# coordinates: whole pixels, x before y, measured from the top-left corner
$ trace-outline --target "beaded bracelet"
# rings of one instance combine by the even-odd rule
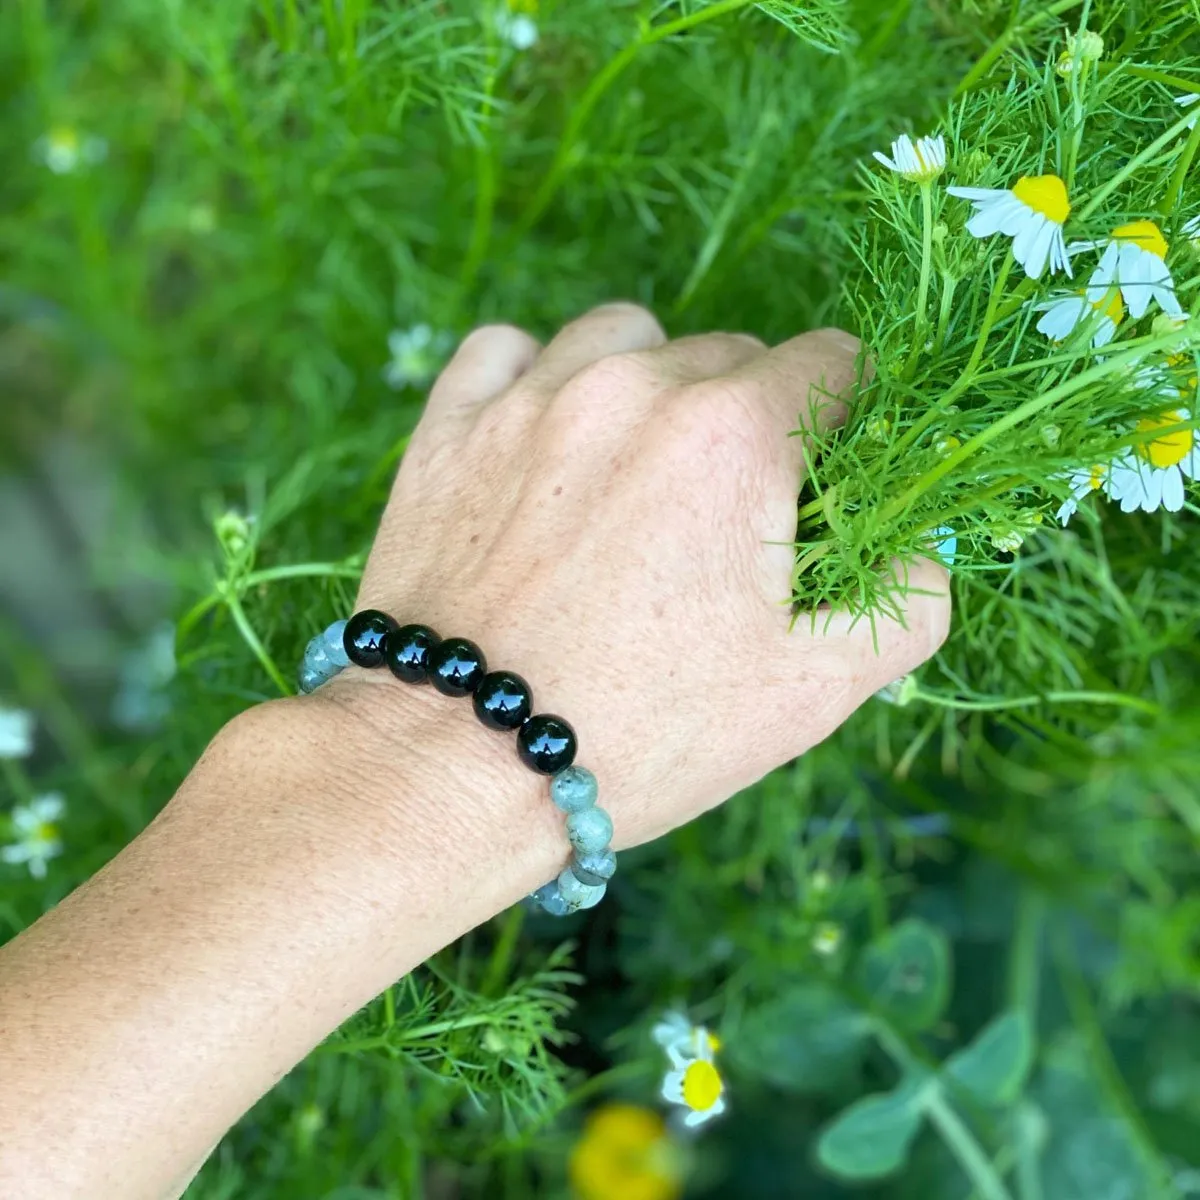
[[[573,729],[564,719],[550,714],[533,714],[531,689],[523,678],[509,671],[488,671],[483,652],[467,638],[441,638],[431,629],[420,624],[399,625],[391,616],[375,610],[363,610],[347,620],[336,621],[308,642],[299,673],[300,690],[309,694],[351,664],[373,669],[385,664],[398,679],[411,684],[431,683],[440,693],[455,697],[472,696],[475,713],[486,728],[517,734],[518,756],[533,771],[551,776],[550,799],[566,816],[566,833],[574,853],[572,861],[557,878],[534,892],[528,899],[553,915],[561,916],[599,904],[616,869],[616,856],[610,845],[614,826],[608,813],[596,805],[598,786],[593,773],[573,763],[578,743]]]

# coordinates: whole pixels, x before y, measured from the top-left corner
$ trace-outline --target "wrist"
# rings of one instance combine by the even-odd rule
[[[264,759],[288,800],[290,822],[303,826],[312,844],[327,847],[299,869],[336,875],[341,885],[392,919],[409,914],[416,897],[427,916],[441,915],[447,923],[445,938],[429,952],[499,912],[555,876],[569,857],[561,816],[549,801],[546,781],[519,762],[513,736],[486,729],[475,718],[471,705],[447,698],[430,687],[401,685],[386,673],[351,668],[312,694],[264,704],[239,716],[224,732],[225,752],[234,764]]]

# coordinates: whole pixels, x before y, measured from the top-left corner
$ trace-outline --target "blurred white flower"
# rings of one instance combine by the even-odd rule
[[[406,386],[420,386],[434,376],[450,346],[450,335],[443,331],[435,331],[429,324],[419,323],[405,330],[395,329],[388,336],[388,348],[391,360],[384,369],[384,378],[389,387],[398,390]]]
[[[536,23],[532,16],[522,12],[501,11],[496,17],[496,26],[499,36],[517,51],[525,51],[531,49],[539,41],[539,31]]]
[[[14,759],[27,757],[32,751],[35,723],[33,713],[23,709],[0,707],[0,758]]]
[[[811,939],[811,946],[815,953],[822,957],[831,957],[840,949],[844,938],[844,933],[841,926],[833,922],[826,921],[818,924]]]
[[[671,1065],[663,1080],[661,1094],[667,1101],[690,1110],[682,1123],[694,1128],[725,1111],[724,1083],[713,1059],[721,1043],[702,1026],[692,1026],[683,1014],[674,1011],[655,1027],[653,1036],[666,1052]]]
[[[59,125],[52,128],[35,142],[33,148],[34,156],[54,174],[63,175],[73,173],[81,167],[95,164],[104,160],[107,155],[107,143],[104,139],[91,135],[82,135],[73,126]]]
[[[111,705],[111,716],[117,726],[130,732],[147,733],[159,728],[170,712],[171,705],[168,687],[176,672],[175,643],[175,625],[166,620],[158,625],[145,640],[126,655],[121,664],[119,686]]]
[[[35,798],[27,805],[14,807],[10,816],[13,843],[0,848],[0,861],[14,865],[25,864],[34,878],[41,879],[45,877],[49,860],[59,855],[62,849],[57,822],[65,812],[65,802],[59,793],[48,793]]]
[[[1188,107],[1197,104],[1200,100],[1200,93],[1186,93],[1175,98],[1175,103],[1182,107]],[[1187,128],[1194,128],[1198,120],[1200,120],[1200,112],[1196,112],[1188,123]]]

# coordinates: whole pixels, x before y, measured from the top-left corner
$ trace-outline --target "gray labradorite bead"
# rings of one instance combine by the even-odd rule
[[[605,893],[607,885],[602,882],[597,885],[589,885],[581,882],[568,866],[559,876],[557,882],[559,891],[566,905],[573,911],[591,908],[600,902]]]
[[[328,680],[335,672],[327,668],[312,665],[306,656],[298,674],[298,684],[301,692],[308,694],[314,691]]]
[[[607,882],[615,873],[617,865],[616,855],[610,848],[600,853],[578,855],[569,867],[578,880],[584,884],[593,886]]]
[[[565,916],[573,910],[567,903],[562,894],[557,879],[543,886],[530,895],[530,900],[552,916]]]
[[[585,768],[572,765],[559,772],[553,777],[550,787],[550,793],[553,803],[563,812],[569,814],[579,812],[592,807],[597,802],[598,786],[595,776]]]
[[[326,655],[333,666],[339,669],[343,669],[351,664],[345,650],[343,636],[347,621],[343,619],[334,622],[327,627],[320,636],[321,641]]]
[[[580,855],[600,853],[606,849],[613,835],[613,824],[606,811],[598,807],[593,807],[569,815],[566,822],[566,832],[573,849]]]

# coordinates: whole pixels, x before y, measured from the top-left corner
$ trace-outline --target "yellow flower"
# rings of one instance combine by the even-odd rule
[[[1112,467],[1111,485],[1113,497],[1119,501],[1123,512],[1141,511],[1152,512],[1162,508],[1175,513],[1183,507],[1187,481],[1200,478],[1200,450],[1194,429],[1190,428],[1191,414],[1189,409],[1182,408],[1143,418],[1136,426],[1137,439],[1131,452],[1119,459]]]
[[[627,1104],[608,1104],[590,1114],[570,1154],[569,1173],[572,1188],[579,1200],[674,1200],[682,1191],[682,1157],[668,1136],[663,1118],[649,1109]]]
[[[1039,278],[1048,265],[1051,275],[1060,269],[1070,278],[1071,269],[1063,237],[1063,227],[1071,208],[1065,184],[1057,175],[1023,176],[1009,189],[990,189],[955,186],[947,189],[949,194],[970,201],[976,210],[967,224],[967,230],[973,237],[984,238],[999,232],[1013,238],[1012,250],[1014,257],[1030,278]]]

